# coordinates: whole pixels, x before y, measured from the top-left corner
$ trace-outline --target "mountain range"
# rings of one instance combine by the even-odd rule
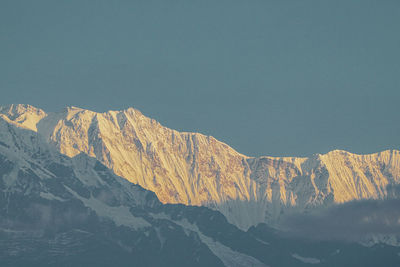
[[[251,157],[243,155],[213,137],[195,133],[180,132],[169,129],[132,108],[125,110],[100,113],[74,107],[55,113],[47,113],[33,106],[20,104],[0,107],[0,167],[1,181],[0,259],[8,266],[69,266],[73,263],[106,266],[117,263],[122,266],[268,266],[305,266],[318,264],[318,266],[375,266],[384,259],[387,267],[399,265],[398,232],[398,204],[400,176],[400,153],[396,149],[368,155],[358,155],[338,150],[306,158],[288,157]],[[326,219],[332,214],[341,215],[349,210],[349,206],[361,211],[353,224],[361,228],[372,220],[376,227],[378,218],[385,218],[385,232],[373,231],[369,228],[354,240],[324,238],[304,238],[304,234],[317,234],[303,225],[329,224]],[[385,214],[376,212],[387,210]]]

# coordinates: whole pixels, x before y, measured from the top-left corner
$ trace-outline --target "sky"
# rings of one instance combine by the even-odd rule
[[[76,106],[96,111],[117,110],[133,107],[167,127],[183,131],[199,132],[213,136],[248,156],[308,156],[340,148],[356,153],[371,153],[383,150],[400,148],[400,1],[396,0],[277,1],[255,0],[156,1],[152,0],[134,1],[40,1],[1,0],[0,5],[0,104],[25,103],[39,107],[49,112],[62,110],[66,106]]]

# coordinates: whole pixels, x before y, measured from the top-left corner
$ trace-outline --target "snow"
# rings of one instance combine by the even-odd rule
[[[106,168],[95,168],[98,161],[81,152],[72,158],[60,155],[42,136],[47,134],[52,125],[60,126],[59,122],[50,115],[38,123],[38,133],[32,129],[28,129],[18,121],[11,123],[9,117],[0,119],[0,136],[5,145],[0,145],[0,154],[12,163],[10,170],[6,170],[3,177],[7,191],[11,191],[18,177],[18,172],[22,170],[38,173],[39,179],[57,179],[75,198],[80,200],[84,205],[94,211],[98,216],[112,221],[118,226],[126,226],[136,230],[151,227],[150,223],[143,218],[134,216],[129,209],[138,203],[148,201],[144,196],[148,193],[125,180],[116,176]],[[207,245],[214,254],[218,257],[228,266],[266,266],[254,258],[233,250],[226,246],[201,233],[197,228],[186,221],[182,221],[177,223],[184,228],[186,232],[193,231],[197,233],[203,243]],[[86,192],[97,188],[98,196],[83,197],[66,185],[61,181],[65,179],[79,179],[82,184],[75,180],[73,184],[82,186]],[[48,193],[45,180],[37,182],[41,190],[39,194],[41,198],[51,201],[68,201],[57,195],[58,189]],[[106,204],[107,196],[102,195],[103,191],[107,195],[111,195],[120,201],[120,206],[111,206]],[[68,177],[61,176],[57,177],[47,169],[54,163],[61,173],[67,173]],[[75,114],[69,114],[70,119],[81,114],[90,117],[91,113],[83,110],[73,109]],[[163,246],[166,241],[159,229],[155,229]],[[157,150],[157,145],[145,145],[153,152]],[[69,240],[60,236],[61,245]],[[114,134],[113,130],[107,129],[108,136]],[[179,226],[173,224],[168,226],[171,230]],[[141,115],[128,109],[128,113]],[[102,134],[93,132],[94,137]],[[122,120],[116,124],[123,124]],[[105,118],[96,118],[100,121]],[[198,140],[192,141],[197,144]],[[26,191],[27,195],[32,192]],[[56,168],[53,173],[57,173]],[[129,156],[127,153],[122,155]]]
[[[187,234],[188,236],[191,231],[197,233],[201,241],[208,246],[211,251],[223,262],[225,266],[240,267],[254,266],[255,267],[263,267],[268,266],[263,263],[252,257],[233,250],[217,241],[215,241],[211,238],[205,235],[200,231],[196,225],[190,223],[185,219],[177,221],[172,221],[181,226]],[[163,213],[157,214],[151,214],[154,218],[159,219],[164,219],[171,220],[170,217]]]
[[[360,244],[366,247],[371,247],[377,244],[382,243],[380,244],[385,244],[396,247],[400,247],[400,235],[386,234],[369,234],[364,237],[364,239],[359,242]]]
[[[255,237],[256,240],[266,245],[270,245],[271,244],[263,240],[256,238]]]
[[[322,262],[318,259],[310,257],[303,257],[297,254],[292,254],[292,257],[295,258],[304,263],[314,264],[318,264]]]
[[[42,137],[35,132],[17,124],[11,123],[3,118],[0,118],[0,139],[4,144],[0,146],[0,155],[4,155],[7,160],[11,162],[11,167],[3,175],[3,179],[7,192],[13,192],[13,190],[20,190],[14,185],[17,185],[18,173],[22,171],[33,172],[41,179],[51,179],[55,176],[45,168],[47,160],[64,166],[73,170],[75,177],[81,181],[86,188],[101,188],[105,187],[106,190],[111,190],[116,194],[125,194],[129,195],[129,203],[133,205],[135,201],[144,201],[144,193],[106,169],[104,175],[115,179],[115,185],[111,188],[98,174],[94,169],[97,159],[89,158],[86,154],[81,154],[71,159],[67,157],[62,156],[47,143]],[[144,219],[135,217],[131,214],[127,206],[114,207],[110,207],[100,200],[92,198],[88,199],[83,198],[71,190],[77,198],[78,198],[102,217],[107,217],[111,219],[118,225],[124,225],[135,228],[142,228],[150,225]],[[66,201],[43,188],[40,197],[50,200]],[[37,157],[38,153],[45,156],[44,160]],[[0,110],[4,111],[4,108]]]
[[[43,134],[58,147],[59,151],[71,157],[84,153],[99,160],[118,175],[155,193],[161,202],[205,206],[218,210],[224,214],[229,221],[243,230],[262,222],[278,226],[282,213],[286,214],[288,210],[302,212],[309,206],[318,207],[360,199],[377,199],[385,197],[387,184],[400,184],[400,155],[398,151],[388,151],[367,155],[358,155],[339,150],[333,151],[323,155],[317,154],[309,158],[285,157],[264,157],[254,158],[243,155],[212,137],[196,133],[179,132],[165,127],[133,109],[100,113],[74,107],[71,107],[60,113],[48,114],[38,125],[38,132]],[[382,165],[388,166],[385,170],[381,170]],[[334,200],[325,200],[333,195]]]
[[[387,185],[400,185],[400,152],[394,149],[367,155],[358,155],[337,149],[326,154],[316,154],[309,158],[289,157],[249,157],[239,153],[227,145],[212,137],[197,133],[179,132],[163,126],[132,108],[125,110],[100,113],[74,107],[70,107],[59,113],[47,113],[28,105],[15,105],[1,108],[0,113],[4,121],[35,131],[51,144],[55,145],[58,151],[70,157],[83,153],[97,159],[120,176],[131,182],[156,193],[161,202],[205,206],[219,211],[225,215],[229,222],[244,230],[253,225],[263,222],[279,228],[282,215],[293,211],[302,212],[311,207],[319,208],[354,200],[371,199],[385,199]],[[101,179],[85,179],[91,175],[85,172],[85,167],[74,166],[83,173],[77,175],[86,185],[99,186]],[[29,142],[27,135],[24,142]]]
[[[124,206],[112,207],[95,198],[91,197],[87,199],[80,196],[75,192],[71,189],[69,187],[65,186],[67,190],[71,193],[77,198],[82,201],[85,206],[95,211],[98,216],[110,219],[118,226],[124,225],[130,227],[134,229],[139,229],[152,226],[146,221],[142,218],[133,216],[128,207]]]
[[[43,198],[50,200],[54,200],[63,201],[61,202],[65,201],[66,201],[66,200],[59,197],[55,196],[52,194],[48,192],[40,192],[40,196]]]
[[[42,110],[34,107],[30,105],[19,104],[15,105],[13,104],[8,106],[0,107],[0,116],[4,119],[8,121],[8,122],[33,131],[38,131],[36,126],[38,122],[42,119],[48,115]]]
[[[205,243],[215,255],[221,259],[225,266],[239,267],[241,266],[245,267],[249,266],[260,267],[267,266],[253,257],[234,251],[228,247],[216,241],[213,241],[213,239],[202,234],[201,232],[197,231],[198,234],[203,243]]]

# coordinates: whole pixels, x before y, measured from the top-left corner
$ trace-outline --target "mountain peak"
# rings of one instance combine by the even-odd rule
[[[28,104],[10,104],[12,105],[0,106],[0,116],[7,121],[17,126],[31,130],[38,131],[36,126],[38,122],[42,119],[48,115],[41,109],[35,107]]]
[[[84,109],[79,107],[73,106],[67,106],[66,109],[68,111],[81,111],[86,109]]]
[[[8,104],[10,105],[0,106],[0,113],[3,114],[7,114],[12,116],[15,115],[20,115],[26,113],[32,113],[41,114],[45,114],[45,112],[41,109],[28,104]]]

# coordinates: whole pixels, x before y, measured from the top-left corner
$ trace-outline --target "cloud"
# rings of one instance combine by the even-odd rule
[[[314,211],[306,214],[292,214],[285,217],[282,222],[282,226],[286,229],[288,234],[300,237],[321,240],[335,240],[358,241],[363,240],[369,236],[374,235],[400,235],[400,199],[388,199],[384,200],[374,200],[356,201],[333,206],[327,209]]]
[[[15,213],[10,216],[5,216],[0,219],[0,228],[2,227],[7,229],[11,229],[27,231],[41,231],[63,229],[86,223],[90,218],[90,212],[84,207],[74,206],[58,205],[48,202],[36,203],[38,202],[34,202],[17,213]]]

